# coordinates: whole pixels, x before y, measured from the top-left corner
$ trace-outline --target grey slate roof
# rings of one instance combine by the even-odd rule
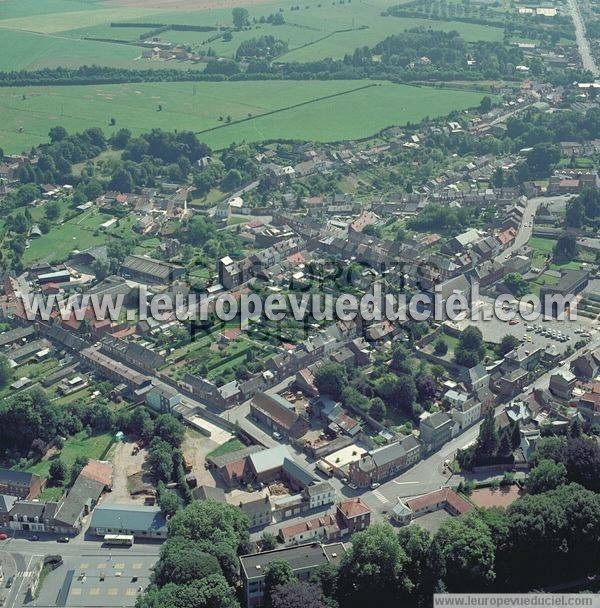
[[[28,472],[9,469],[0,469],[0,483],[4,483],[11,485],[21,486],[25,488],[30,488],[33,474]]]
[[[96,507],[93,513],[90,526],[93,528],[105,528],[138,531],[166,531],[166,521],[160,510],[158,506],[116,505],[103,505]]]

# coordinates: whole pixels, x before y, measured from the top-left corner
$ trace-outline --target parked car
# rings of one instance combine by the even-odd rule
[[[272,433],[272,437],[277,440],[281,440],[282,437],[281,434],[275,431]]]
[[[7,579],[6,584],[6,588],[11,588],[14,581],[14,576],[11,576]]]
[[[39,540],[39,536],[37,535],[32,535],[30,538],[31,541],[37,541]]]
[[[59,537],[57,540],[57,542],[62,543],[69,543],[70,541],[71,540],[67,537]]]
[[[375,482],[371,484],[371,489],[373,490],[378,488],[379,486],[380,488],[380,484],[381,483]]]
[[[8,538],[8,535],[4,533],[0,533],[0,541],[5,540]]]

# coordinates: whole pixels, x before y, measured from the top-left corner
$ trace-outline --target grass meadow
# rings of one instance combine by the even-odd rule
[[[231,12],[229,8],[168,11],[152,7],[129,7],[101,0],[3,0],[0,4],[0,24],[3,51],[0,55],[0,70],[39,69],[61,66],[72,67],[95,64],[126,68],[146,68],[165,67],[202,69],[203,65],[196,65],[186,62],[154,62],[140,59],[141,47],[84,39],[92,37],[137,42],[140,36],[148,31],[147,27],[111,27],[111,22],[184,24],[216,27],[231,26]],[[251,29],[233,32],[232,40],[226,41],[211,32],[167,31],[160,34],[162,40],[206,51],[210,47],[220,56],[233,57],[241,41],[268,34],[288,42],[290,51],[278,59],[282,61],[311,61],[328,57],[340,58],[360,46],[373,45],[390,35],[415,27],[431,27],[435,29],[459,31],[467,40],[501,40],[503,30],[479,25],[381,16],[381,12],[398,0],[356,1],[333,5],[316,0],[310,0],[298,10],[290,11],[290,4],[279,2],[259,3],[248,6],[252,22]],[[258,23],[260,18],[281,10],[287,22],[280,26]]]
[[[191,130],[212,147],[219,150],[233,142],[273,139],[298,139],[330,141],[364,138],[390,125],[401,125],[477,105],[482,97],[481,93],[362,81],[264,81],[197,83],[139,83],[124,85],[103,85],[48,87],[0,88],[0,111],[3,117],[0,127],[0,146],[8,152],[19,152],[47,139],[48,130],[53,126],[60,124],[72,132],[95,126],[102,128],[107,135],[124,126],[138,134],[152,128]],[[110,127],[111,118],[117,123]]]

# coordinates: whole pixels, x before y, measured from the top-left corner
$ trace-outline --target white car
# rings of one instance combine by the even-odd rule
[[[380,488],[380,483],[375,482],[371,484],[371,489],[374,490],[378,488],[379,486]]]

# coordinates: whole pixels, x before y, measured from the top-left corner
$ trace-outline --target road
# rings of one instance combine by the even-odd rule
[[[454,475],[444,470],[444,461],[452,458],[456,451],[467,446],[477,438],[481,421],[480,421],[446,444],[437,452],[419,462],[397,477],[383,484],[374,491],[370,491],[362,495],[362,499],[369,505],[377,518],[382,519],[389,513],[396,503],[398,498],[406,498],[419,495],[436,490],[446,485],[457,486],[464,478],[460,475]],[[585,350],[593,350],[600,347],[600,333],[596,331],[594,336],[586,346],[574,352],[570,357],[566,358],[565,366]],[[530,385],[529,392],[535,388],[547,388],[554,369],[543,374]],[[529,393],[522,393],[514,399],[525,399]],[[496,407],[496,415],[504,408],[504,403]],[[344,494],[353,495],[347,487],[343,489]],[[477,479],[473,475],[469,479]],[[484,474],[481,479],[487,478]],[[353,494],[359,495],[360,491]]]
[[[561,196],[539,197],[528,199],[523,215],[521,224],[519,228],[513,244],[497,256],[497,260],[500,264],[510,257],[513,253],[517,253],[521,248],[527,244],[532,235],[534,219],[538,209],[543,204],[550,204],[553,202],[563,202],[570,199],[573,195],[559,195]]]
[[[596,79],[600,75],[600,71],[597,66],[592,54],[587,36],[585,26],[578,5],[577,0],[568,0],[568,4],[574,24],[577,44],[584,69],[589,70]]]

